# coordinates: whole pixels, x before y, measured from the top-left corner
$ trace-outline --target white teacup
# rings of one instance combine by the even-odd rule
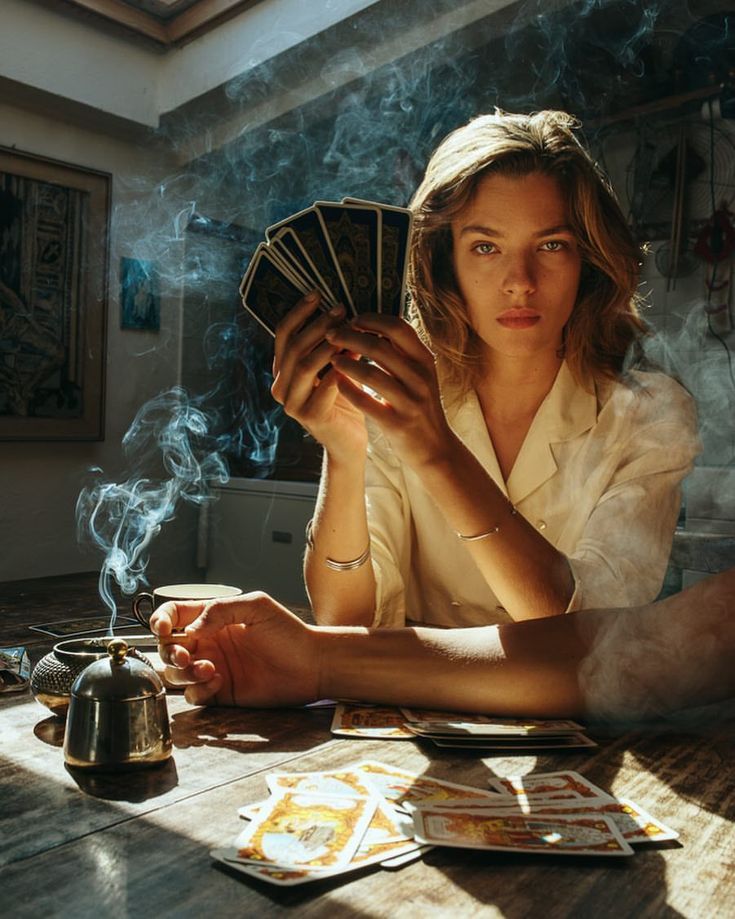
[[[240,595],[243,591],[237,587],[219,584],[192,583],[161,586],[156,588],[151,592],[139,592],[132,601],[132,611],[134,616],[146,629],[150,629],[149,620],[154,610],[164,603],[173,600],[183,601],[190,600],[206,600],[224,598]]]

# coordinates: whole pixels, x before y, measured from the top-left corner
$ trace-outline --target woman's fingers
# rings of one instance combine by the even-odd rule
[[[274,367],[280,363],[284,348],[292,334],[298,330],[312,313],[320,306],[320,293],[315,290],[306,294],[287,314],[279,323],[276,328]]]
[[[182,667],[170,665],[165,668],[164,673],[165,678],[169,684],[176,686],[187,686],[187,685],[210,681],[214,676],[216,672],[214,664],[210,660],[203,659],[198,661],[190,660],[187,666]]]
[[[261,591],[254,591],[235,597],[215,600],[205,604],[200,614],[186,629],[187,636],[198,639],[206,635],[210,636],[228,626],[237,624],[250,625],[275,613],[290,618],[294,617],[288,610],[268,595]]]
[[[299,417],[300,409],[313,393],[320,373],[327,367],[339,349],[324,340],[319,346],[299,359],[293,366],[293,373],[287,374],[283,371],[275,378],[271,390],[274,399],[283,405],[287,414],[293,417]]]
[[[184,668],[191,662],[196,643],[195,640],[177,637],[177,639],[168,642],[159,638],[158,653],[163,663],[169,665],[179,668]]]
[[[434,361],[430,351],[420,342],[411,328],[404,323],[405,327],[395,326],[402,334],[391,337],[370,331],[360,331],[352,325],[343,325],[330,330],[325,334],[328,342],[341,350],[348,350],[359,354],[383,368],[412,389],[422,385],[435,378]]]
[[[308,353],[323,340],[328,329],[344,319],[345,311],[344,306],[333,307],[304,325],[308,319],[316,310],[319,303],[319,293],[311,300],[308,295],[293,308],[276,327],[273,368],[274,377],[284,372],[288,374],[292,363],[291,359],[294,355],[301,356]]]
[[[149,626],[152,632],[160,638],[168,638],[173,631],[182,629],[195,620],[202,610],[203,601],[168,601],[160,606],[151,616]]]
[[[336,355],[333,359],[334,368],[343,376],[364,387],[399,410],[407,405],[406,400],[415,404],[426,405],[426,387],[422,375],[409,365],[405,365],[395,374],[386,372],[380,366],[362,361],[358,361],[342,355]],[[344,393],[344,389],[340,385],[340,391]]]
[[[344,326],[345,330],[351,329],[357,332],[371,333],[391,342],[395,348],[408,358],[418,361],[433,360],[431,353],[418,336],[414,328],[405,320],[399,317],[380,314],[365,313],[360,315]]]
[[[217,693],[221,690],[223,683],[223,679],[219,674],[215,674],[211,680],[203,683],[193,683],[187,687],[184,694],[187,702],[192,705],[206,705],[212,702],[219,701],[216,699]],[[222,700],[223,704],[232,704],[233,700],[229,699],[227,700]]]

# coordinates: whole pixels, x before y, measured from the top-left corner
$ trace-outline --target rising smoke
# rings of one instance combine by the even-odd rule
[[[116,607],[111,587],[113,577],[124,594],[132,594],[144,583],[150,545],[166,523],[172,519],[180,502],[198,505],[209,499],[211,486],[227,482],[228,472],[211,429],[211,420],[181,388],[176,387],[152,399],[141,408],[123,440],[123,450],[131,468],[131,475],[121,483],[99,481],[85,487],[79,495],[76,508],[79,539],[89,538],[104,554],[99,580],[100,595],[111,612],[111,627],[114,627]],[[146,469],[154,457],[158,458],[158,469]],[[96,468],[93,472],[101,480],[102,470]]]

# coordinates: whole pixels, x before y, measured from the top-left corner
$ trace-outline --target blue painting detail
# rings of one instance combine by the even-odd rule
[[[154,262],[148,260],[134,259],[123,257],[121,261],[121,329],[160,330],[160,301],[158,272]]]

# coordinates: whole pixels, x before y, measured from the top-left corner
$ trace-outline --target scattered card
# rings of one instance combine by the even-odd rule
[[[351,797],[295,792],[285,792],[268,800],[236,840],[228,858],[237,861],[274,867],[322,869],[345,867],[355,854],[376,809],[377,801],[374,796]]]
[[[336,706],[331,726],[331,732],[336,735],[351,737],[362,737],[376,739],[414,739],[415,735],[404,726],[404,718],[401,712],[397,708],[341,703]]]
[[[569,771],[529,774],[522,776],[489,779],[489,784],[492,789],[506,795],[513,795],[521,799],[536,800],[543,798],[550,799],[573,799],[602,797],[612,800],[611,796],[577,772]]]
[[[428,844],[477,849],[567,855],[621,856],[634,854],[633,849],[623,838],[615,824],[609,817],[600,815],[539,816],[535,814],[511,814],[502,811],[494,812],[487,809],[443,810],[439,807],[420,807],[413,812],[416,841]]]
[[[582,725],[572,721],[525,721],[512,719],[502,720],[488,720],[481,722],[463,721],[461,716],[455,716],[454,720],[406,720],[407,727],[415,733],[420,735],[482,738],[521,738],[574,735],[583,729]]]
[[[677,833],[626,798],[616,799],[602,792],[593,798],[581,793],[597,788],[575,772],[538,774],[498,781],[504,793],[449,782],[367,759],[338,769],[299,773],[275,773],[265,776],[272,797],[240,807],[238,814],[251,822],[231,846],[211,850],[212,860],[248,877],[279,886],[291,886],[347,875],[364,868],[397,869],[418,858],[434,845],[502,851],[589,856],[630,855],[637,844],[676,839]],[[531,785],[541,794],[574,789],[578,796],[567,800],[533,796]],[[523,786],[529,795],[512,792]]]
[[[274,773],[267,776],[266,781],[271,793],[277,794],[284,791],[353,796],[364,796],[374,794],[374,790],[357,771],[345,770],[333,770],[329,771],[302,773]]]
[[[499,738],[487,737],[453,738],[449,736],[430,736],[431,741],[439,748],[492,751],[505,755],[525,754],[531,751],[543,752],[547,750],[574,750],[595,748],[599,745],[590,738],[582,734],[573,734],[558,736],[545,736],[522,738]]]
[[[477,788],[449,782],[424,775],[420,775],[378,762],[366,760],[356,764],[353,768],[365,776],[366,780],[372,785],[375,791],[397,807],[402,807],[406,804],[420,801],[435,802],[462,796],[486,800],[490,798],[499,798],[500,795]]]
[[[404,715],[407,722],[417,723],[426,722],[441,724],[446,724],[456,722],[478,724],[486,724],[494,720],[496,723],[499,719],[493,719],[489,716],[483,714],[450,712],[438,710],[422,709],[411,708],[402,706],[400,709]]]
[[[630,844],[670,841],[678,838],[678,833],[655,818],[638,805],[626,798],[612,799],[605,796],[578,800],[540,801],[530,801],[523,803],[509,799],[508,808],[504,807],[503,811],[545,816],[556,815],[567,816],[575,814],[596,815],[603,815],[610,818],[619,830],[623,838]],[[441,807],[478,809],[477,801],[442,802]],[[499,809],[496,803],[493,808]]]

